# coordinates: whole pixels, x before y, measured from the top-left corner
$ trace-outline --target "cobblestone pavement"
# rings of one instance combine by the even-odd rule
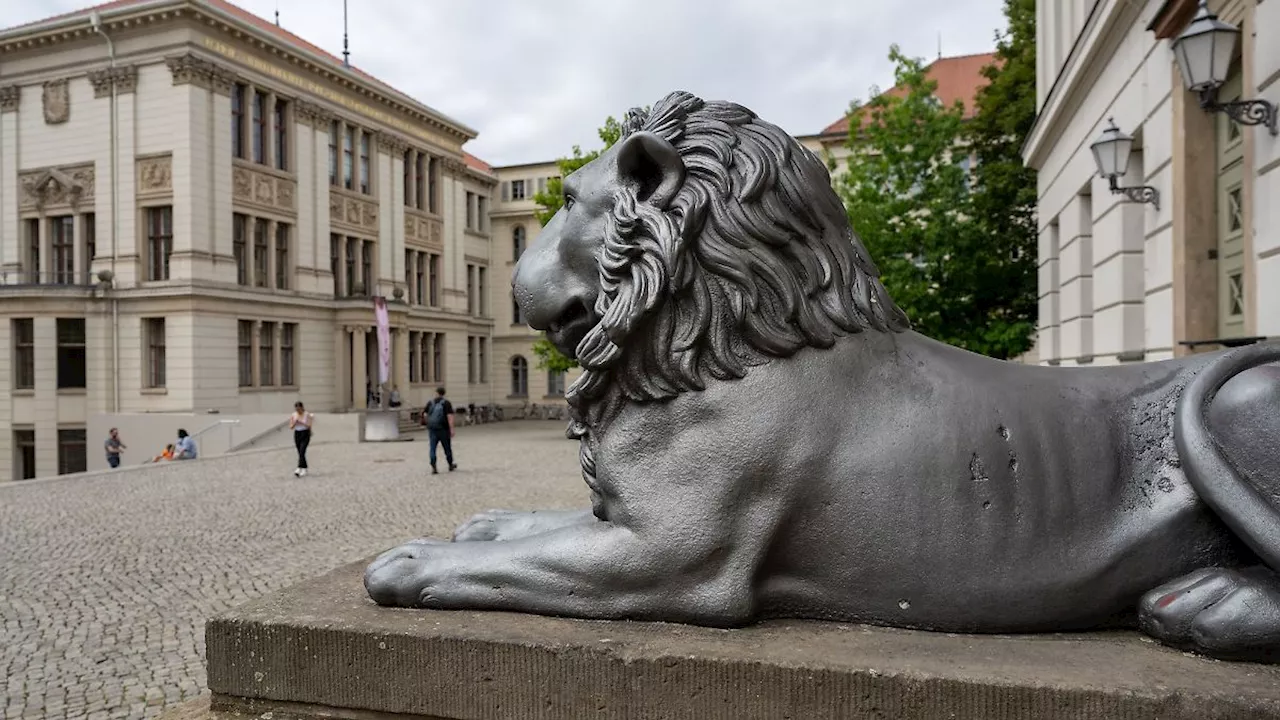
[[[307,455],[313,469],[305,479],[293,477],[293,450],[280,450],[69,478],[0,485],[0,673],[4,683],[3,718],[143,718],[205,691],[203,623],[207,617],[338,566],[374,554],[415,535],[445,536],[471,513],[492,507],[581,507],[589,502],[577,466],[577,444],[564,438],[563,422],[525,421],[460,428],[455,442],[459,471],[430,476],[424,441],[381,444],[314,444]]]

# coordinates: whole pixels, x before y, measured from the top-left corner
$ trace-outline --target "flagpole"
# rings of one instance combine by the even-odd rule
[[[344,67],[350,68],[348,44],[348,23],[347,0],[343,0],[343,21],[344,25],[343,42],[343,59]]]

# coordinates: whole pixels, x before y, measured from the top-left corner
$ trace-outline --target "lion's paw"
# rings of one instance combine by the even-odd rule
[[[476,514],[463,523],[453,532],[453,542],[493,541],[509,541],[558,529],[581,521],[583,515],[581,511],[544,510],[540,511],[518,511],[493,509]]]
[[[1165,644],[1220,659],[1274,662],[1280,659],[1280,578],[1266,567],[1241,570],[1208,567],[1149,591],[1139,604],[1139,623],[1143,631]]]

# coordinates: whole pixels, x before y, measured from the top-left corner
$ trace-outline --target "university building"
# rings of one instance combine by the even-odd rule
[[[581,370],[559,373],[539,369],[537,358],[533,351],[534,344],[543,334],[528,327],[513,296],[510,282],[516,261],[538,236],[541,226],[535,214],[541,207],[534,202],[535,195],[546,190],[548,181],[560,175],[557,162],[545,162],[494,168],[499,184],[498,196],[491,216],[495,271],[503,278],[500,296],[496,288],[493,296],[494,318],[493,351],[502,366],[495,368],[495,376],[507,380],[507,386],[495,385],[500,396],[505,389],[505,404],[518,403],[562,405],[565,388],[577,378]]]
[[[504,220],[496,256],[489,224],[499,177],[461,149],[475,131],[336,59],[293,34],[220,0],[126,0],[0,32],[0,345],[0,376],[10,389],[0,401],[0,479],[42,476],[102,466],[101,436],[86,434],[92,419],[182,413],[287,414],[297,398],[317,412],[359,412],[378,378],[373,296],[387,297],[393,338],[393,379],[408,407],[420,406],[443,383],[455,404],[504,402],[512,358],[494,351],[495,310],[502,335],[511,334],[508,304],[513,227]],[[160,445],[167,439],[132,437],[130,445]]]
[[[1039,173],[1039,328],[1037,348],[1041,363],[1070,366],[1156,360],[1276,338],[1280,331],[1280,148],[1274,112],[1280,100],[1280,1],[1212,0],[1204,6],[1194,0],[1041,0],[1038,4],[1037,123],[1024,146],[1024,157]]]

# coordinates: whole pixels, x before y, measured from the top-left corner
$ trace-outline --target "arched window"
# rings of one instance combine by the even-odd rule
[[[525,249],[526,243],[526,232],[523,225],[516,225],[513,229],[512,234],[513,256],[513,261],[519,261]]]
[[[548,371],[547,378],[547,395],[558,397],[564,395],[565,389],[566,373],[562,371]]]
[[[516,356],[512,358],[510,365],[511,369],[511,395],[525,398],[528,394],[528,364],[525,358],[521,356]]]

